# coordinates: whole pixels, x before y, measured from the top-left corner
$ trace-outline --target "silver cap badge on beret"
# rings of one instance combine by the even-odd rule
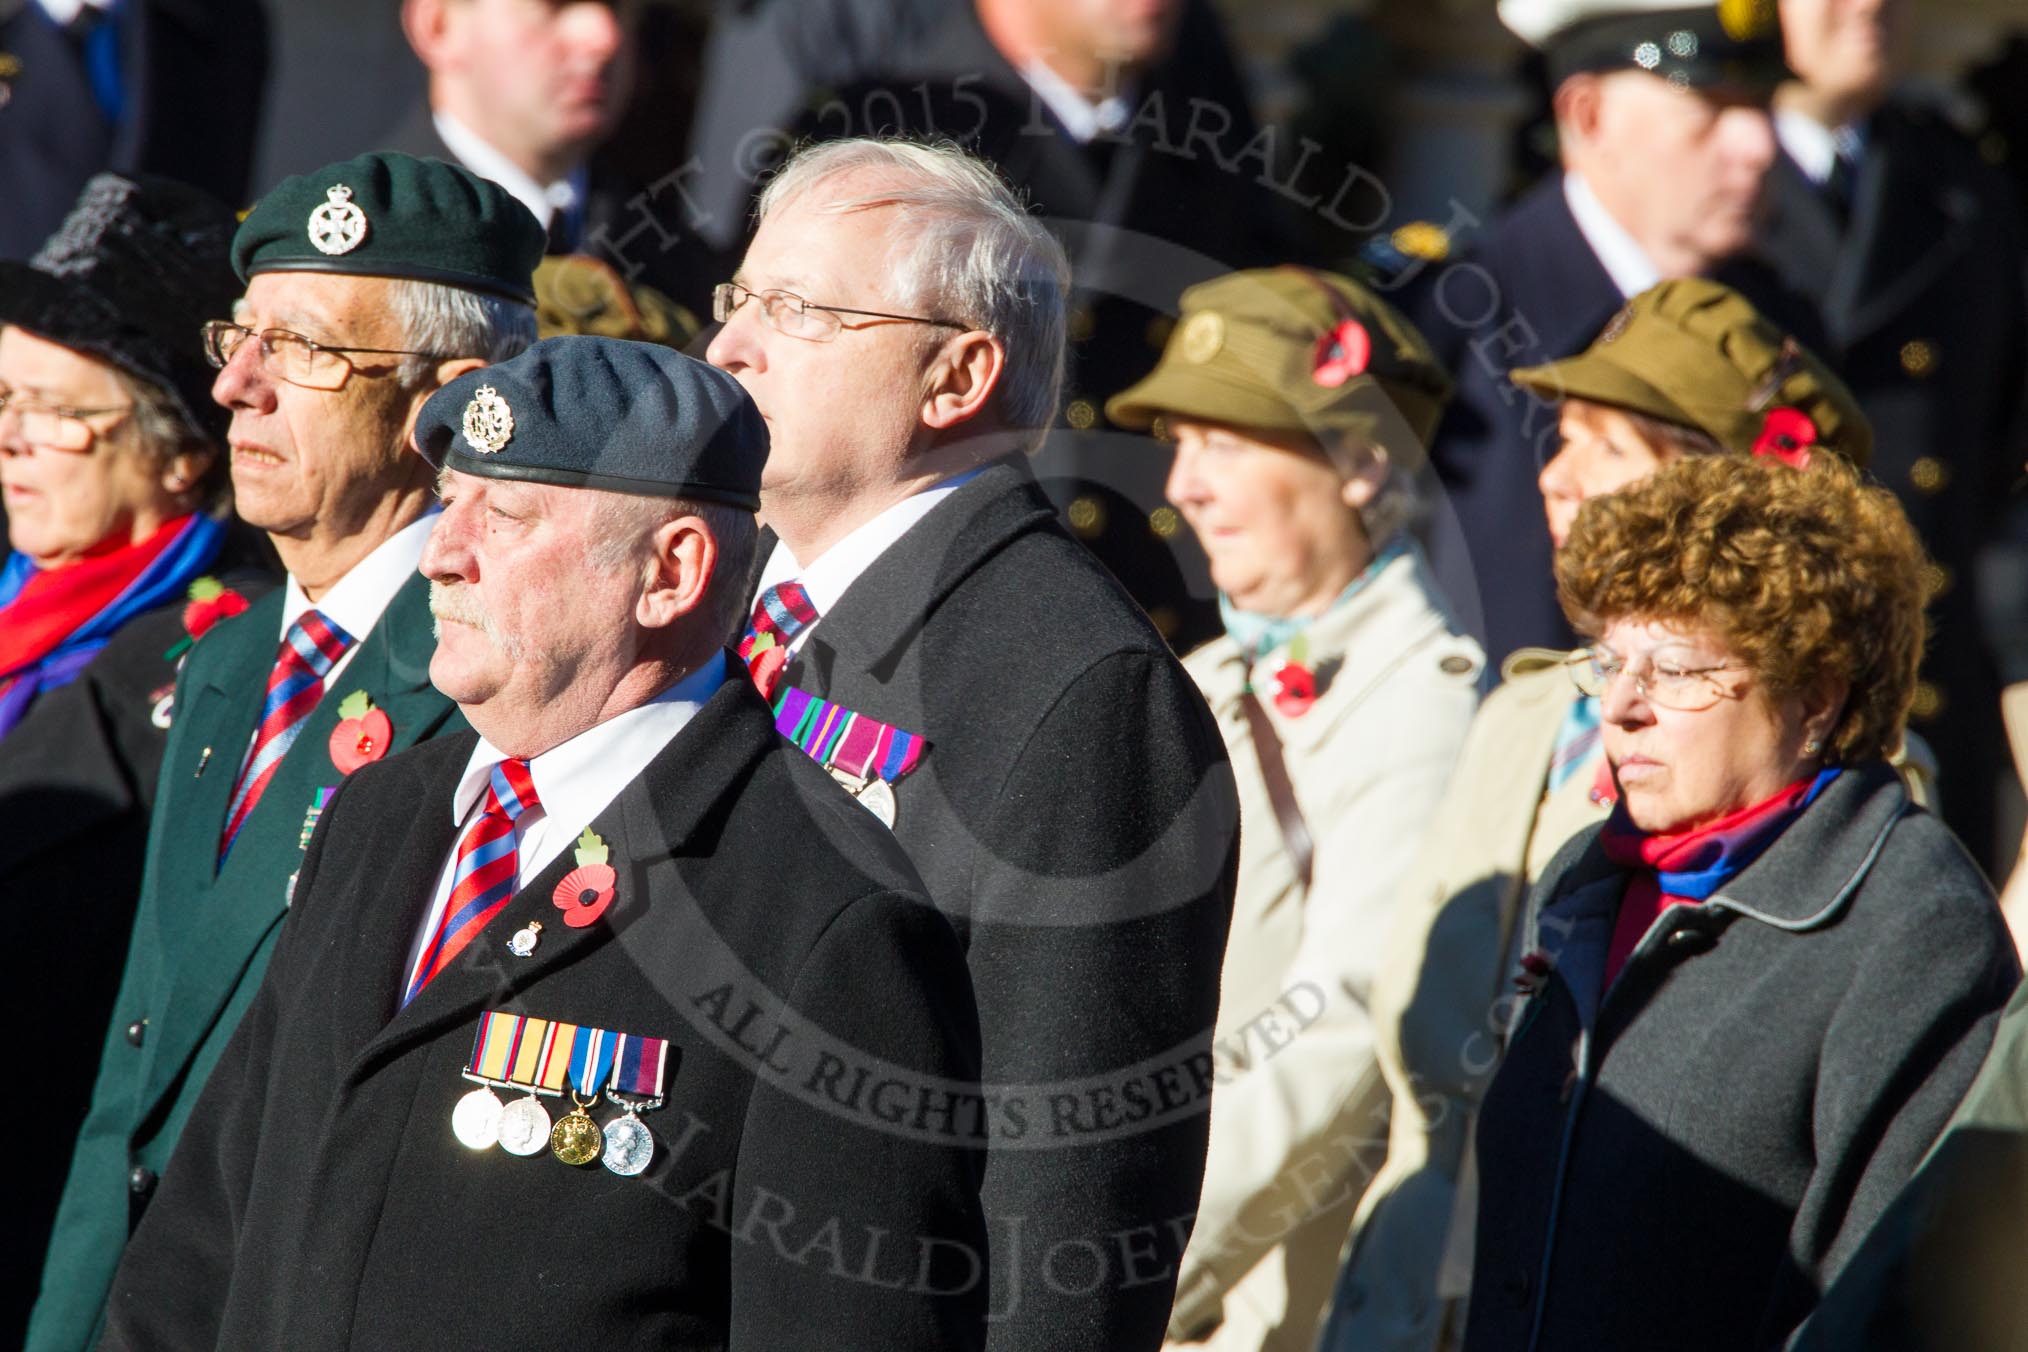
[[[514,419],[509,405],[492,386],[480,386],[463,412],[463,434],[473,450],[482,454],[496,453],[508,443],[514,431]]]
[[[327,201],[312,211],[308,221],[308,236],[313,246],[326,255],[336,256],[349,253],[363,242],[369,222],[363,212],[351,202],[352,190],[341,184],[327,188]]]

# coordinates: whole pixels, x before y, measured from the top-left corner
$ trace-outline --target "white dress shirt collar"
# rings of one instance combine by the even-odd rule
[[[834,607],[857,578],[928,513],[980,472],[975,469],[942,481],[891,506],[843,537],[805,568],[779,540],[763,568],[756,594],[782,582],[798,580],[820,618]],[[799,633],[790,646],[796,648],[814,624]]]
[[[1656,286],[1662,279],[1660,272],[1639,243],[1610,212],[1582,176],[1574,171],[1565,171],[1562,182],[1565,197],[1580,232],[1625,300]]]
[[[540,809],[526,812],[516,821],[517,889],[550,865],[636,779],[728,678],[728,666],[720,649],[705,664],[650,701],[607,720],[528,761]],[[481,736],[454,791],[451,812],[462,840],[465,826],[478,809],[494,767],[508,757]],[[416,969],[448,903],[455,879],[457,851],[455,843],[441,868],[429,905],[407,951],[404,988],[413,983]]]
[[[464,167],[481,177],[493,181],[523,203],[546,230],[557,212],[571,212],[583,198],[587,172],[581,166],[565,177],[545,185],[538,182],[478,134],[446,111],[434,110],[431,118],[444,144]]]
[[[1775,131],[1782,148],[1811,182],[1820,186],[1828,183],[1840,156],[1855,166],[1864,153],[1866,141],[1864,129],[1856,124],[1831,129],[1808,115],[1793,109],[1777,109],[1774,114]]]
[[[1063,125],[1070,135],[1081,144],[1089,143],[1102,133],[1116,133],[1127,125],[1132,109],[1126,91],[1120,90],[1094,104],[1042,61],[1037,59],[1025,63],[1018,73]]]
[[[354,643],[326,675],[324,684],[328,690],[404,584],[417,573],[420,559],[438,515],[434,508],[381,543],[313,604],[293,575],[287,579],[278,641],[303,613],[313,608],[350,635]]]
[[[724,683],[728,669],[721,649],[703,665],[648,702],[606,720],[527,762],[546,822],[567,828],[572,840],[637,776]],[[453,821],[461,823],[477,808],[494,766],[508,757],[481,736],[456,787],[452,808]],[[525,848],[522,861],[523,878],[539,870],[561,849],[561,843],[533,868]]]

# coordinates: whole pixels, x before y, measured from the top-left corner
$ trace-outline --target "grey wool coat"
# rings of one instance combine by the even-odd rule
[[[1507,1056],[1488,1091],[1476,1133],[1481,1183],[1466,1349],[1750,1349],[1777,1346],[1802,1319],[1909,1176],[1971,1083],[2020,970],[1987,883],[1953,836],[1909,797],[1887,765],[1849,768],[1747,868],[1708,902],[1665,910],[1600,999],[1598,972],[1628,873],[1605,857],[1596,827],[1575,837],[1545,874],[1529,906],[1531,943],[1556,964],[1518,1013]]]

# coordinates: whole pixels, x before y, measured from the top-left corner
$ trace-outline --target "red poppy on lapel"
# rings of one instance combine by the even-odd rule
[[[329,751],[334,766],[343,774],[348,775],[361,766],[379,760],[387,754],[392,736],[391,722],[385,712],[375,707],[365,691],[357,690],[345,698],[338,708],[340,720],[330,736]]]
[[[597,922],[614,899],[617,877],[615,870],[608,864],[609,850],[602,838],[587,827],[579,839],[574,855],[577,866],[560,881],[552,896],[552,904],[563,913],[564,923],[571,928],[583,928]]]

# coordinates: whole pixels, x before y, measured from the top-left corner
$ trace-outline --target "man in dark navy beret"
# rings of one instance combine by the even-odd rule
[[[566,336],[449,383],[422,409],[416,440],[437,472],[444,510],[422,559],[440,635],[430,674],[474,728],[358,771],[326,808],[300,872],[289,936],[197,1113],[116,1281],[103,1348],[386,1348],[426,1337],[437,1352],[513,1347],[966,1349],[982,1343],[985,1305],[977,1022],[959,942],[885,829],[776,729],[767,706],[720,645],[744,598],[768,431],[733,378],[655,344]]]
[[[224,1050],[277,941],[310,829],[323,802],[353,768],[456,726],[456,710],[426,679],[431,642],[426,583],[415,572],[433,517],[432,471],[409,450],[409,431],[427,398],[453,376],[520,352],[536,336],[531,281],[544,241],[531,215],[504,190],[457,167],[395,154],[370,154],[280,182],[247,215],[232,239],[231,263],[246,289],[228,316],[192,316],[187,341],[220,368],[211,396],[229,412],[230,471],[237,514],[267,534],[288,573],[287,584],[208,632],[183,665],[150,834],[138,920],[100,1060],[92,1104],[76,1144],[27,1345],[37,1352],[80,1352],[91,1344],[121,1248],[152,1196],[199,1091]]]

